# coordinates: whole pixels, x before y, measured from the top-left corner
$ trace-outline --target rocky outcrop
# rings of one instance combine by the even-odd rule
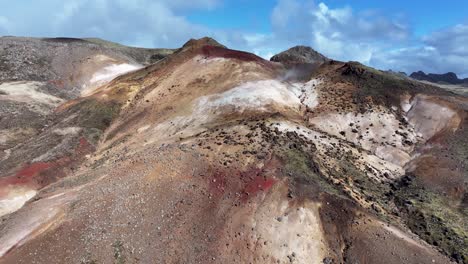
[[[271,57],[270,61],[279,62],[285,64],[297,64],[308,63],[312,64],[321,63],[328,61],[329,59],[323,55],[316,51],[310,47],[304,46],[296,46],[289,49]]]
[[[274,62],[279,63],[285,67],[286,71],[283,75],[282,79],[286,80],[297,81],[307,81],[310,77],[311,73],[316,70],[319,66],[325,62],[330,61],[328,58],[309,47],[305,46],[296,46],[271,57],[270,61]]]
[[[182,50],[191,49],[189,48],[194,49],[199,48],[203,46],[213,46],[217,47],[226,48],[226,47],[218,42],[212,38],[208,37],[202,37],[204,38],[196,39],[191,39],[184,44],[181,49]]]

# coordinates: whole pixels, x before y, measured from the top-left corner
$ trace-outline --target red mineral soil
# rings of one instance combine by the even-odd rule
[[[86,139],[82,137],[71,156],[62,157],[50,162],[36,162],[24,165],[16,172],[12,175],[8,175],[4,177],[0,178],[0,215],[8,214],[17,210],[40,189],[70,174],[69,169],[80,162],[84,156],[92,152],[94,148]]]
[[[466,154],[465,124],[466,102],[437,88],[418,86],[409,81],[395,80],[385,74],[361,65],[333,61],[324,63],[303,81],[284,78],[290,69],[285,65],[266,61],[252,54],[230,50],[208,38],[190,41],[179,50],[158,63],[121,76],[95,90],[88,96],[64,104],[56,114],[65,119],[85,113],[96,118],[79,120],[80,127],[93,126],[78,136],[72,165],[68,164],[66,178],[47,173],[58,166],[45,162],[31,164],[17,171],[27,179],[47,175],[34,198],[17,211],[2,217],[0,223],[0,263],[327,263],[464,263],[466,256],[466,217],[463,210],[445,206],[447,202],[460,204],[466,192],[463,188],[442,199],[442,193],[454,186],[435,176],[423,177],[429,169],[460,184],[466,180],[466,169],[455,175],[446,173],[447,167],[421,165],[426,156],[439,160],[436,151],[441,147],[459,157]],[[97,127],[101,129],[96,142],[89,140]],[[464,160],[456,159],[446,166],[461,166]],[[391,95],[384,86],[390,82],[395,84]],[[449,212],[449,219],[437,212]],[[109,124],[100,127],[99,119]],[[443,186],[430,189],[430,184]]]
[[[277,68],[278,65],[274,64],[273,62],[267,61],[253,54],[246,52],[228,49],[218,46],[206,45],[202,47],[201,54],[209,58],[217,58],[234,59],[247,62],[255,62],[261,64],[265,67],[273,68]]]

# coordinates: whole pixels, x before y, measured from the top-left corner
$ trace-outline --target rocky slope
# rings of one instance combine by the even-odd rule
[[[170,54],[173,50],[132,48],[96,39],[89,40],[65,38],[54,38],[42,39],[34,38],[0,37],[0,177],[0,216],[14,209],[34,194],[36,190],[65,175],[67,168],[78,159],[73,153],[75,149],[80,152],[89,152],[97,142],[99,135],[109,123],[116,108],[112,105],[100,105],[90,101],[79,108],[69,109],[73,114],[64,119],[64,115],[55,111],[59,105],[93,92],[96,88],[108,82],[118,75],[139,69]],[[35,168],[57,168],[52,177],[33,177]],[[12,187],[11,182],[21,181],[21,187]],[[26,179],[20,179],[16,175],[25,175]],[[103,113],[94,113],[97,109]]]
[[[98,85],[99,81],[111,79],[118,75],[155,62],[172,53],[171,49],[148,49],[128,47],[114,43],[96,39],[51,38],[0,37],[0,82],[29,81],[44,82],[55,88],[61,88],[68,97],[76,97],[84,87]]]
[[[20,209],[2,217],[0,223],[0,263],[354,263],[422,263],[466,263],[468,255],[467,203],[468,147],[468,100],[433,86],[383,73],[359,64],[326,60],[291,77],[292,63],[266,61],[252,54],[228,49],[211,39],[192,40],[164,59],[154,64],[123,75],[81,97],[57,103],[40,134],[16,145],[0,163],[4,202],[25,195],[31,199]]]

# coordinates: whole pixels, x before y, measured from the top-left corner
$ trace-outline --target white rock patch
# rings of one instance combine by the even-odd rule
[[[412,105],[410,102],[410,97],[408,96],[404,96],[406,97],[401,98],[401,102],[400,105],[402,110],[406,113],[411,109]]]
[[[228,59],[220,57],[206,57],[199,55],[198,55],[194,57],[194,59],[195,61],[201,64],[205,64],[213,62],[224,62],[229,61]]]
[[[277,127],[280,131],[285,132],[291,131],[303,136],[314,142],[316,145],[317,149],[324,161],[333,162],[333,159],[330,159],[326,153],[329,148],[336,148],[340,142],[338,138],[329,137],[324,133],[312,130],[303,126],[286,121],[282,121],[276,122],[275,120],[273,127]],[[340,152],[342,153],[350,151],[357,156],[362,156],[362,159],[357,161],[356,165],[361,166],[361,169],[365,169],[366,164],[367,165],[373,168],[378,172],[383,173],[387,172],[389,176],[393,176],[393,178],[397,178],[403,175],[405,172],[401,165],[386,160],[376,155],[370,155],[364,152],[360,152],[355,148],[349,145],[346,141],[342,141]],[[380,180],[380,174],[368,172],[368,176]]]
[[[150,127],[150,125],[145,125],[145,126],[138,128],[137,131],[139,133],[141,133],[149,129]]]
[[[4,144],[8,142],[9,141],[8,130],[0,130],[0,144]],[[3,132],[5,131],[8,133]]]
[[[425,96],[417,95],[411,103],[411,109],[407,114],[410,123],[413,124],[418,134],[426,140],[430,138],[445,128],[449,126],[449,124],[453,119],[457,117],[457,113],[449,108],[429,100]]]
[[[99,71],[94,74],[93,75],[90,81],[92,83],[100,83],[109,81],[120,75],[142,68],[140,66],[128,64],[114,64],[109,66],[108,66]]]
[[[277,186],[267,193],[261,195],[248,206],[243,207],[235,212],[227,227],[228,231],[234,233],[245,233],[249,243],[253,245],[252,250],[254,254],[254,261],[247,259],[243,259],[239,262],[266,263],[321,263],[327,252],[326,240],[323,233],[319,212],[320,204],[308,201],[301,203],[295,203],[285,198],[287,193],[287,187],[281,183],[277,183]],[[236,245],[233,245],[232,252],[237,250]]]
[[[0,84],[0,92],[5,93],[0,95],[0,100],[3,99],[27,103],[33,106],[39,106],[31,108],[32,110],[42,112],[47,112],[51,108],[55,107],[65,101],[60,98],[54,96],[43,92],[37,89],[44,84],[40,82],[33,82],[19,81],[17,82],[9,82]]]
[[[6,197],[0,199],[0,217],[4,215],[6,215],[16,211],[22,207],[25,203],[33,197],[35,196],[36,192],[36,191],[31,189],[27,189],[23,187],[19,187],[17,188],[13,188],[11,189]]]
[[[117,77],[126,73],[137,70],[143,67],[140,65],[136,65],[124,63],[122,64],[114,64],[107,66],[96,72],[93,75],[87,84],[83,86],[82,95],[89,95],[93,90],[99,86],[103,85]]]
[[[66,128],[55,129],[54,128],[53,133],[63,136],[68,135],[75,135],[79,133],[82,129],[81,127],[64,127]]]
[[[202,129],[202,125],[210,122],[219,116],[241,113],[246,111],[259,112],[300,112],[305,102],[311,109],[318,104],[314,86],[319,81],[313,80],[305,84],[289,83],[276,80],[263,80],[259,81],[246,82],[222,93],[203,96],[193,102],[192,113],[187,116],[178,116],[168,121],[156,125],[153,131],[156,131],[161,134],[174,134],[184,130],[191,130],[185,132],[184,136],[197,133]],[[152,141],[147,143],[149,145]]]
[[[310,120],[315,127],[327,133],[357,144],[363,148],[372,152],[381,158],[402,166],[410,160],[410,154],[413,149],[413,145],[404,144],[405,140],[413,143],[417,142],[417,136],[412,126],[407,127],[402,125],[400,130],[400,121],[396,118],[394,114],[385,112],[376,112],[360,114],[351,112],[345,114],[333,113],[321,115]]]
[[[313,79],[305,83],[295,83],[291,84],[290,89],[299,99],[303,105],[310,109],[314,108],[318,105],[317,90],[314,88],[318,85],[322,83],[322,80],[318,79]]]
[[[303,207],[291,208],[288,204],[288,200],[267,201],[265,207],[259,209],[253,224],[257,229],[258,236],[267,241],[267,245],[262,248],[265,255],[270,254],[274,259],[283,261],[281,263],[293,262],[302,263],[319,263],[323,260],[326,250],[325,240],[322,233],[318,210],[318,205],[308,202]]]
[[[46,231],[53,223],[61,220],[60,213],[64,205],[74,196],[68,195],[64,195],[58,197],[42,199],[34,203],[34,206],[30,206],[28,210],[24,210],[17,212],[22,214],[21,217],[17,217],[17,221],[9,226],[6,226],[2,235],[0,246],[0,257],[1,257],[14,247],[18,247]]]
[[[213,112],[220,108],[229,106],[234,108],[236,112],[241,112],[252,109],[260,111],[266,111],[269,105],[275,104],[284,106],[298,110],[301,103],[299,98],[293,91],[297,87],[275,80],[264,80],[262,81],[248,82],[222,93],[199,98],[196,108],[196,111],[204,112],[209,111]]]
[[[398,227],[388,225],[387,223],[379,222],[378,222],[383,228],[390,232],[397,237],[415,246],[422,248],[424,248],[423,245],[422,245],[413,238],[411,237],[406,233],[397,228]]]

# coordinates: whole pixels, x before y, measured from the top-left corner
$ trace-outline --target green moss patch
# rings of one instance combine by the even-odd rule
[[[447,255],[459,263],[468,263],[468,224],[466,220],[468,217],[468,209],[466,208],[461,210],[453,207],[450,201],[443,197],[425,189],[418,183],[417,179],[411,179],[406,182],[405,186],[400,186],[395,192],[395,202],[402,212],[402,216],[409,228],[427,242],[438,247]]]
[[[442,94],[447,95],[449,93],[439,88],[401,77],[373,69],[356,62],[348,62],[340,69],[341,73],[341,76],[345,81],[353,83],[358,89],[353,96],[356,103],[364,105],[368,97],[372,97],[374,101],[379,104],[386,105],[387,107],[400,105],[400,95],[407,93],[412,95],[423,92],[430,94]]]
[[[86,128],[93,128],[98,129],[102,131],[105,130],[118,115],[121,108],[121,104],[117,102],[113,101],[101,101],[94,99],[86,99],[70,107],[67,111],[62,114],[65,118],[70,116],[74,116],[70,123],[71,123],[75,126]]]
[[[343,192],[328,179],[320,173],[321,164],[314,161],[313,155],[299,149],[290,148],[280,149],[277,154],[283,161],[285,165],[284,167],[284,171],[287,175],[291,177],[296,181],[302,183],[307,183],[307,185],[315,187],[313,188],[320,192],[327,192],[327,193],[343,197],[345,196]]]

